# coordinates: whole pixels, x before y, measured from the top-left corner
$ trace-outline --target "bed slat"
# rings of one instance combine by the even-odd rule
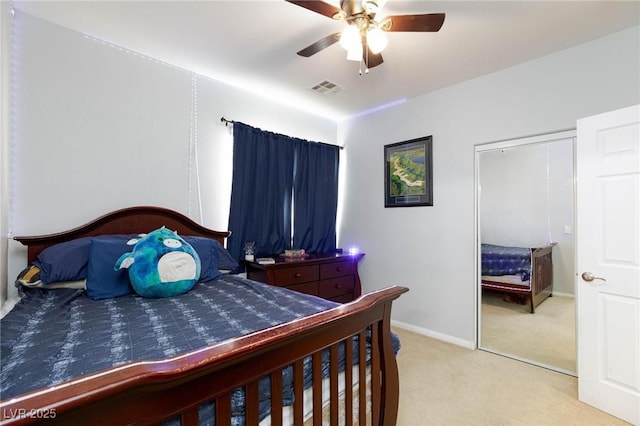
[[[354,341],[352,337],[350,337],[345,340],[345,423],[348,425],[353,425],[353,347]]]
[[[282,391],[283,387],[282,376],[282,371],[276,371],[271,374],[271,425],[282,425]]]
[[[371,385],[372,389],[379,389],[381,385],[380,378],[381,371],[380,364],[380,356],[378,350],[371,350]],[[381,409],[379,392],[372,392],[371,399],[372,409],[371,411],[373,424],[380,424],[380,413]],[[371,345],[374,349],[379,347],[378,337],[378,328],[372,325],[371,330]]]
[[[180,417],[181,425],[182,426],[198,426],[199,424],[199,415],[198,410],[197,408],[193,408],[181,413],[181,419]]]
[[[358,368],[359,372],[359,399],[358,397],[359,405],[359,425],[365,425],[366,423],[367,386],[366,379],[366,336],[365,331],[361,331],[358,336],[359,359],[359,364]]]
[[[216,400],[216,425],[226,425],[230,424],[231,420],[231,402],[230,393],[226,393],[220,397]]]
[[[322,365],[322,352],[315,352],[312,357],[313,379],[313,422],[314,426],[322,426],[322,371],[321,373]]]
[[[332,345],[330,349],[330,420],[330,424],[337,426],[338,420],[338,406],[339,408],[338,399],[338,358],[339,360],[338,352],[338,348],[341,343],[337,343]]]
[[[259,389],[257,381],[253,381],[246,385],[245,393],[245,405],[246,413],[245,411],[246,421],[247,424],[257,424],[259,417]]]
[[[294,380],[294,402],[293,406],[294,412],[294,424],[298,425],[303,423],[303,405],[304,404],[303,391],[304,382],[303,375],[303,360],[299,359],[293,364]]]

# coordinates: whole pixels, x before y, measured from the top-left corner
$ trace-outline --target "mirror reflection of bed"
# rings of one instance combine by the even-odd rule
[[[490,145],[477,151],[479,188],[478,193],[480,279],[479,347],[485,350],[574,375],[576,371],[575,340],[573,202],[573,138],[559,139],[553,135]]]

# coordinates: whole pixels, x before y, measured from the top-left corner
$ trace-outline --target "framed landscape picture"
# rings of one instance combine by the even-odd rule
[[[385,207],[433,206],[432,136],[424,137],[387,145],[384,146],[385,166]]]

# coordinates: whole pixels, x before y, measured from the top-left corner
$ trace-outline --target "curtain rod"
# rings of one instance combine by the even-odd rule
[[[233,120],[229,120],[224,117],[221,117],[220,121],[223,123],[224,123],[225,127],[229,126],[231,124],[232,126],[235,122]],[[338,146],[341,151],[344,147],[342,146],[331,144],[320,142],[313,142],[315,143],[324,144],[322,145]]]

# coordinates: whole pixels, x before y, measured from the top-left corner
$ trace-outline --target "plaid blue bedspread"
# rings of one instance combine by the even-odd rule
[[[483,243],[481,246],[481,271],[482,275],[498,276],[501,275],[520,275],[521,281],[526,281],[530,279],[531,273],[531,251],[529,248],[501,246]]]
[[[198,284],[190,292],[177,297],[162,299],[148,299],[132,295],[97,301],[90,299],[83,290],[61,289],[54,290],[22,289],[22,300],[1,321],[0,398],[4,400],[36,389],[57,384],[75,377],[135,361],[164,359],[329,309],[338,304],[330,301],[249,280],[235,275],[226,275],[220,280]],[[240,390],[232,395],[234,423],[243,424],[244,396]],[[269,414],[269,382],[261,383],[261,419]],[[213,408],[211,404],[201,408],[201,419],[204,424],[212,423]],[[305,383],[311,384],[311,366],[309,361],[305,374]],[[393,335],[395,350],[399,349],[398,337]]]

